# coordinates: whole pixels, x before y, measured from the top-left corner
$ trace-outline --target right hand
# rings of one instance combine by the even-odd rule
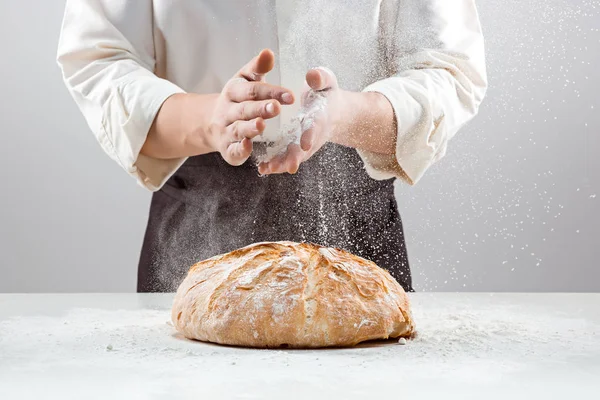
[[[209,125],[209,134],[212,148],[220,153],[225,161],[234,166],[238,166],[244,163],[250,156],[252,152],[252,139],[262,133],[266,127],[265,120],[276,117],[280,112],[282,104],[293,104],[294,97],[292,92],[282,87],[266,84],[265,75],[273,69],[275,59],[272,50],[265,49],[245,66],[227,83],[216,101]]]

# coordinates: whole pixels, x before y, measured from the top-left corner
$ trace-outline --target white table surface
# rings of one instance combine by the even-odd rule
[[[600,294],[478,294],[420,293],[410,295],[420,336],[403,346],[393,341],[373,343],[349,349],[310,350],[258,350],[227,347],[186,340],[177,335],[169,322],[172,294],[0,295],[0,399],[58,398],[63,399],[155,399],[164,398],[225,399],[335,399],[420,398],[585,399],[600,398]]]

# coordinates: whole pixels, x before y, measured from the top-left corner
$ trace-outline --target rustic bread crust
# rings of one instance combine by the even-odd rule
[[[351,346],[370,340],[412,336],[415,331],[408,298],[401,286],[385,271],[372,262],[342,250],[324,247],[310,243],[278,242],[266,242],[252,245],[194,264],[177,291],[172,310],[172,321],[177,330],[187,338],[229,345],[263,348],[289,347],[294,348],[309,348]]]

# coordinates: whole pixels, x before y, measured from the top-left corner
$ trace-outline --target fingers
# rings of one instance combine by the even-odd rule
[[[311,148],[317,135],[318,135],[318,128],[317,126],[313,126],[313,127],[309,129],[303,133],[300,139],[300,146],[303,151],[308,152]]]
[[[258,168],[260,174],[276,174],[287,173],[294,174],[298,171],[300,164],[306,159],[306,153],[296,144],[290,144],[288,147],[287,152],[283,155],[276,157],[267,163],[261,163]]]
[[[306,82],[310,87],[312,89],[317,91],[319,90],[334,89],[338,87],[337,79],[335,75],[332,71],[327,68],[323,67],[320,67],[309,70],[306,75]]]
[[[288,146],[288,156],[284,164],[281,169],[281,173],[286,172],[291,173],[289,174],[294,174],[298,171],[300,164],[304,161],[305,157],[305,152],[301,149],[299,145],[295,144],[291,144],[293,145]]]
[[[239,142],[231,143],[227,148],[224,155],[224,159],[232,166],[239,166],[243,164],[250,156],[252,152],[252,142],[249,138],[245,138]]]
[[[226,129],[227,135],[230,142],[239,142],[246,138],[251,139],[261,134],[265,130],[266,125],[263,119],[259,117],[249,121],[244,121],[240,120],[236,121],[229,125]]]
[[[281,110],[281,104],[276,100],[267,100],[263,101],[246,101],[241,103],[233,104],[226,118],[227,120],[227,124],[231,124],[239,120],[248,121],[257,118],[269,119],[278,116]]]
[[[238,166],[244,163],[250,156],[253,150],[252,139],[262,133],[266,126],[264,120],[261,118],[257,118],[250,121],[236,121],[226,128],[227,136],[229,144],[227,146],[224,152],[222,152],[224,158],[231,166]]]
[[[283,104],[294,104],[294,97],[292,92],[282,87],[260,82],[252,82],[244,81],[231,84],[226,88],[227,94],[231,100],[235,102],[267,100],[272,99],[278,100]]]
[[[300,164],[310,158],[314,153],[313,147],[316,140],[321,131],[319,123],[315,125],[303,133],[300,140],[300,144],[289,144],[286,153],[280,156],[274,158],[270,161],[266,163],[261,163],[258,167],[259,173],[263,175],[287,173],[294,174],[298,171]]]
[[[258,56],[253,59],[240,70],[236,76],[244,78],[250,81],[261,81],[261,82],[265,80],[265,75],[273,69],[275,62],[275,57],[273,52],[269,49],[264,49]]]

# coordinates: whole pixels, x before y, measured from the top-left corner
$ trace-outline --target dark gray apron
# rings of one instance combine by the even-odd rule
[[[229,166],[217,152],[190,158],[182,166],[152,198],[150,213],[138,270],[138,292],[168,292],[175,291],[191,265],[199,261],[257,242],[286,240],[300,242],[305,241],[343,249],[370,260],[388,271],[407,290],[413,291],[402,226],[394,195],[393,180],[377,181],[370,178],[364,170],[362,161],[355,150],[329,143],[300,167],[296,175],[283,174],[260,177],[255,166],[250,160],[240,167]]]

